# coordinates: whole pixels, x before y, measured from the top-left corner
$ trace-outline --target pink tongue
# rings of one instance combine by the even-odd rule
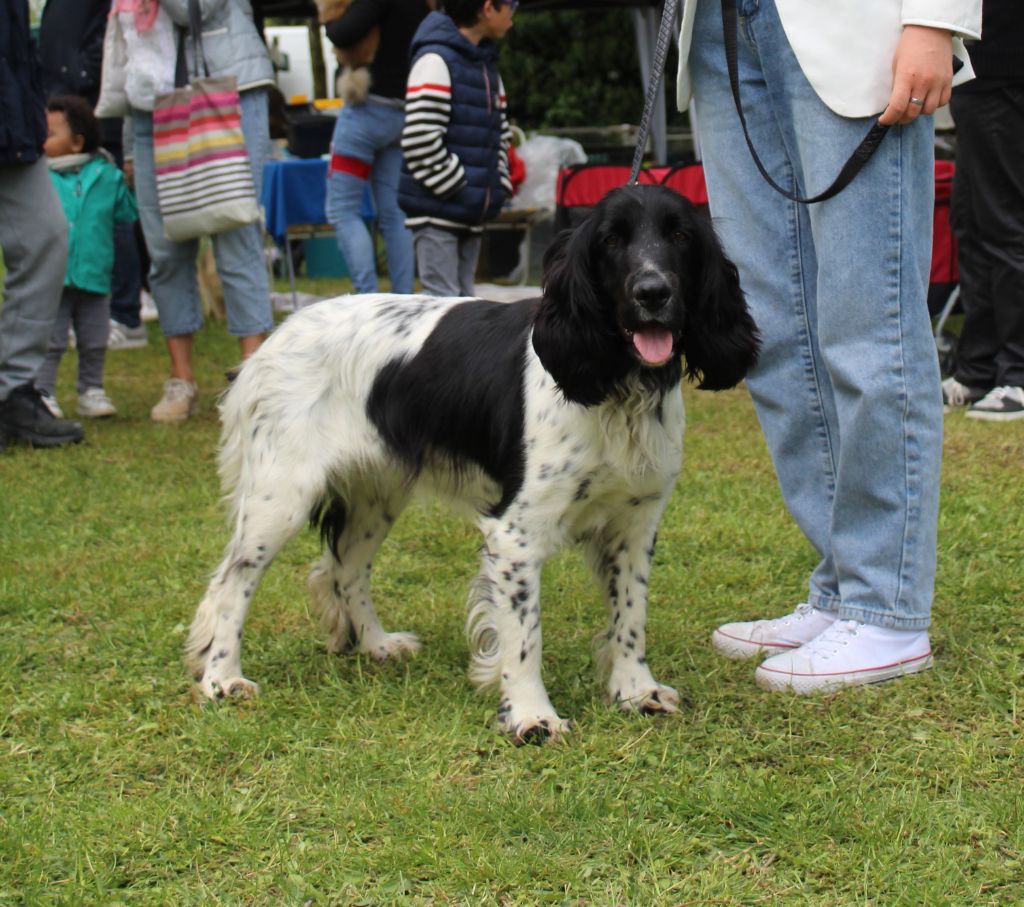
[[[653,326],[639,330],[633,334],[633,344],[643,360],[650,364],[660,364],[669,359],[672,353],[673,343],[672,333],[665,328],[658,326]]]

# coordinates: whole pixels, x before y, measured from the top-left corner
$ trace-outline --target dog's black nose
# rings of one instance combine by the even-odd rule
[[[671,297],[671,288],[664,278],[656,274],[648,274],[640,277],[634,285],[633,294],[636,301],[641,307],[652,314],[661,311],[667,304]]]

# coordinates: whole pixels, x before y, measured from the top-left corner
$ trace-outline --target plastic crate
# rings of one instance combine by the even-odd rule
[[[346,263],[335,238],[331,236],[323,236],[304,240],[304,251],[306,275],[311,278],[332,278],[345,277],[349,275]]]

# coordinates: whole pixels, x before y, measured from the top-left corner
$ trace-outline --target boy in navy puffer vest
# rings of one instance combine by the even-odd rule
[[[446,0],[446,13],[432,12],[423,20],[411,44],[412,65],[408,81],[402,145],[405,163],[399,188],[399,202],[407,216],[406,225],[413,230],[417,266],[424,293],[441,296],[471,296],[484,222],[496,217],[511,191],[508,156],[511,134],[505,112],[505,92],[495,65],[496,40],[506,35],[519,0]]]

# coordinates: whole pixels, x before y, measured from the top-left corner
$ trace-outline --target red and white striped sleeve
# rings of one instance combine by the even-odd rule
[[[406,93],[405,118],[401,141],[405,162],[414,178],[440,197],[449,196],[467,183],[464,169],[458,157],[449,151],[445,143],[446,135],[451,116],[451,78],[447,65],[439,54],[427,53],[416,60],[409,74]]]

